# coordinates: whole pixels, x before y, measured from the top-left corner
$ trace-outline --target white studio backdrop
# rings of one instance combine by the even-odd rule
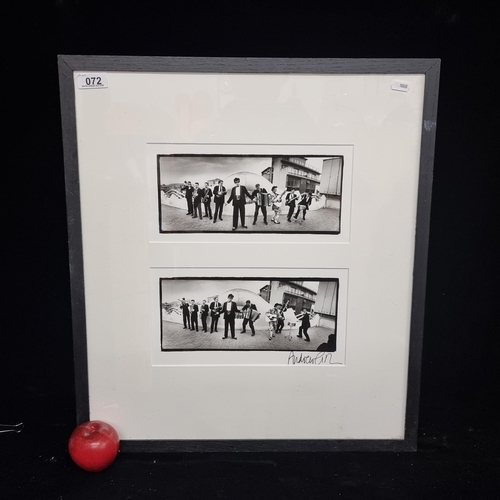
[[[413,264],[424,81],[424,75],[252,75],[131,73],[109,72],[107,89],[80,89],[75,85],[83,245],[90,405],[90,418],[109,421],[124,439],[398,439],[404,438]],[[158,351],[158,290],[153,284],[158,277],[207,277],[214,276],[268,276],[339,277],[339,321],[343,345],[341,364],[329,366],[289,366],[282,361],[286,353],[243,353],[253,359],[223,360],[229,353],[193,353],[190,359],[161,360],[162,353]],[[158,234],[156,154],[188,153],[199,154],[240,154],[345,155],[341,235],[233,234]],[[396,78],[409,84],[407,93],[393,90],[390,85]],[[281,358],[265,359],[268,354]]]

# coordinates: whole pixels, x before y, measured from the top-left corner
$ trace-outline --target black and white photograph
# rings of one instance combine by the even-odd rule
[[[343,156],[271,156],[157,155],[158,174],[159,228],[161,233],[176,233],[221,232],[339,234],[341,230],[342,179],[344,160]]]
[[[161,321],[161,351],[208,350],[304,351],[337,352],[337,317],[339,279],[251,278],[232,279],[224,278],[161,278],[160,283]]]

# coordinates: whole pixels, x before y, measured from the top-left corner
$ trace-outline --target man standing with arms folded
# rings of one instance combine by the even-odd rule
[[[232,230],[235,231],[238,226],[238,216],[240,216],[241,222],[241,226],[244,228],[248,228],[245,224],[245,211],[246,197],[253,199],[248,191],[245,186],[240,186],[240,179],[236,177],[234,180],[235,185],[236,186],[232,188],[230,196],[226,204],[233,203],[233,225]]]
[[[232,301],[234,297],[232,294],[228,294],[228,300],[224,304],[222,310],[224,314],[224,319],[225,323],[224,330],[224,335],[223,340],[228,338],[228,329],[232,330],[231,331],[231,335],[232,339],[236,339],[235,334],[235,318],[238,311],[236,303]]]

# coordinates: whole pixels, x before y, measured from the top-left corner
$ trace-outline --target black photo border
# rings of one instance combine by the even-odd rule
[[[336,308],[335,325],[334,333],[337,334],[338,328],[337,320],[338,316],[338,311],[340,288],[340,279],[336,277],[331,278],[319,277],[312,278],[304,277],[278,277],[275,276],[271,277],[165,277],[159,278],[159,299],[160,319],[160,346],[162,345],[163,335],[162,298],[162,281],[169,281],[238,281],[288,281],[323,282],[337,282]],[[186,348],[182,349],[164,349],[161,347],[161,352],[190,352],[194,351],[201,352],[275,352],[285,353],[294,351],[311,353],[314,352],[319,352],[314,349],[297,349],[293,350],[277,349],[241,349],[237,348],[233,349],[198,349],[194,348],[190,349]]]
[[[121,450],[125,452],[206,452],[351,451],[417,451],[418,415],[428,252],[430,214],[440,69],[440,60],[433,58],[399,59],[343,59],[215,58],[59,55],[58,59],[68,225],[69,257],[71,281],[72,325],[73,329],[77,424],[89,420],[88,358],[86,330],[82,224],[81,217],[75,100],[73,72],[122,72],[284,74],[343,74],[356,75],[379,74],[421,74],[425,76],[424,98],[421,128],[421,142],[411,308],[408,373],[404,439],[398,440],[357,439],[226,440],[121,440]]]
[[[243,155],[229,154],[157,154],[157,185],[158,207],[158,212],[159,234],[181,234],[185,233],[192,234],[234,234],[232,230],[218,231],[220,230],[210,231],[190,231],[182,230],[168,231],[162,230],[162,214],[160,172],[160,159],[164,157],[219,157],[272,158],[275,156],[286,156],[280,155],[247,154]],[[342,164],[340,176],[341,180],[341,186],[338,231],[296,231],[292,230],[270,231],[253,230],[249,231],[238,231],[238,234],[301,234],[308,235],[312,234],[333,235],[337,235],[341,234],[342,218],[342,211],[344,184],[344,177],[345,159],[344,155],[318,155],[313,154],[309,155],[301,155],[311,158],[342,158]],[[270,209],[269,215],[272,213]]]

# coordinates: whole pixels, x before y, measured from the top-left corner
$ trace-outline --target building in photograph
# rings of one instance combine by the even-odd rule
[[[270,285],[266,285],[260,289],[259,292],[259,296],[260,296],[265,300],[270,303],[271,291]]]
[[[342,188],[343,157],[334,157],[323,160],[323,165],[319,190],[320,193],[325,196],[325,208],[340,208],[340,199]]]
[[[314,193],[320,184],[322,173],[308,163],[305,157],[299,157],[281,156],[272,158],[272,165],[262,172],[262,176],[266,178],[273,185],[277,185],[280,191],[285,189],[290,186],[302,192],[309,190]]]
[[[338,286],[338,281],[327,281],[325,282],[320,282],[318,288],[314,309],[315,312],[318,316],[317,325],[327,328],[335,329],[336,324],[337,308]]]
[[[269,287],[270,304],[273,305],[276,303],[284,304],[289,300],[289,307],[294,310],[297,315],[302,311],[302,308],[309,310],[315,305],[317,293],[312,287],[312,283],[305,281],[296,281],[280,280],[278,281],[271,281]]]

